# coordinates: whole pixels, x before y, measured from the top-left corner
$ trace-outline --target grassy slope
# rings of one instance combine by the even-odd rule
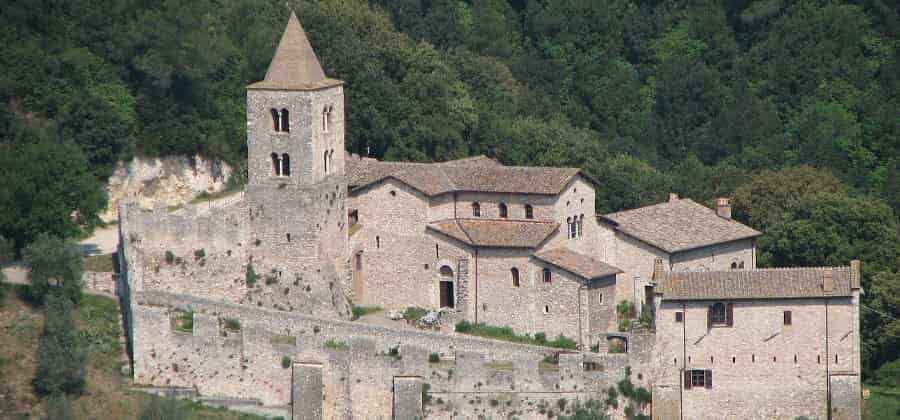
[[[877,420],[900,419],[900,389],[875,386],[865,386],[871,390],[871,395],[869,400],[864,401],[863,406],[863,418],[869,420]]]
[[[127,391],[131,385],[130,378],[121,374],[122,361],[117,303],[112,299],[95,296],[87,296],[78,310],[79,335],[87,344],[90,363],[85,394],[73,402],[73,409],[78,419],[135,419],[140,408],[150,396],[139,392]],[[43,311],[26,303],[9,289],[6,298],[0,307],[0,419],[15,419],[40,418],[42,411],[40,397],[34,394],[31,383],[36,371],[36,353],[44,319]],[[254,420],[260,417],[205,407],[185,401],[184,406],[191,414],[190,418],[196,420]]]

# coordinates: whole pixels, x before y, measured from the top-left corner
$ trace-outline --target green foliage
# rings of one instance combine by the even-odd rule
[[[55,393],[45,400],[45,413],[42,419],[49,420],[76,420],[75,416],[69,400],[63,393]]]
[[[877,370],[877,380],[880,385],[889,387],[900,388],[900,358],[884,364]]]
[[[165,259],[166,263],[170,265],[174,263],[176,258],[174,254],[171,250],[166,250],[165,255]]]
[[[107,272],[111,273],[116,271],[116,253],[97,255],[85,256],[83,259],[83,265],[84,271],[97,272]]]
[[[607,407],[600,401],[591,399],[582,404],[580,401],[576,401],[571,409],[571,415],[565,415],[561,413],[558,418],[560,420],[605,420],[610,418]]]
[[[409,322],[413,322],[417,321],[427,314],[428,310],[423,308],[415,307],[407,307],[403,313],[403,318]]]
[[[281,364],[282,368],[286,369],[291,367],[292,361],[292,359],[288,356],[283,356],[281,362]]]
[[[441,359],[439,354],[437,353],[431,353],[429,356],[429,363],[440,363]]]
[[[42,394],[66,393],[71,394],[80,394],[84,388],[85,384],[86,369],[88,361],[84,347],[79,339],[74,317],[75,313],[74,306],[69,299],[63,296],[49,295],[46,299],[46,321],[38,352],[38,365],[36,377],[34,381],[35,389]]]
[[[245,276],[245,284],[251,288],[255,286],[260,277],[254,270],[252,263],[249,263],[247,266]]]
[[[84,156],[78,147],[71,143],[53,143],[49,141],[16,144],[0,144],[0,176],[4,181],[0,186],[0,234],[13,240],[18,250],[32,242],[42,233],[58,237],[67,238],[78,236],[84,227],[93,227],[99,220],[97,215],[106,205],[105,195],[88,169]]]
[[[115,374],[120,374],[122,365],[121,355],[122,351],[122,346],[119,340],[121,336],[121,328],[119,318],[120,312],[118,303],[116,299],[93,295],[85,295],[78,309],[78,317],[82,322],[82,327],[78,332],[78,336],[87,354],[91,364],[96,367]]]
[[[48,295],[53,294],[60,295],[77,304],[81,300],[83,284],[82,285],[83,263],[80,249],[74,242],[45,234],[40,234],[24,251],[24,263],[30,270],[30,299],[36,303],[43,303]]]
[[[324,342],[324,347],[328,349],[337,350],[348,350],[349,346],[345,342],[331,338]]]
[[[173,395],[168,395],[164,397],[154,397],[148,400],[141,409],[137,417],[138,420],[188,420],[188,412],[183,407],[180,401],[176,399]]]
[[[461,333],[525,344],[539,345],[567,349],[576,349],[577,343],[572,339],[559,335],[555,340],[547,341],[545,334],[542,342],[529,335],[518,335],[508,326],[494,326],[482,323],[473,323],[466,320],[461,320],[455,326],[455,331]]]
[[[353,306],[352,311],[353,316],[352,317],[353,320],[359,319],[361,317],[369,314],[378,312],[383,311],[383,308],[379,306]]]
[[[194,253],[195,260],[200,260],[204,258],[206,256],[205,249],[197,249],[199,250],[195,250]]]
[[[176,309],[172,310],[171,317],[173,329],[177,331],[186,332],[193,332],[194,325],[193,324],[193,320],[194,312],[191,310],[184,310]]]
[[[226,330],[235,331],[235,332],[241,330],[241,324],[239,320],[232,318],[227,318],[223,320],[223,325]]]
[[[631,301],[627,300],[623,300],[617,304],[616,309],[618,317],[619,329],[621,331],[626,331],[630,330],[632,326],[632,322],[635,316],[635,306]]]

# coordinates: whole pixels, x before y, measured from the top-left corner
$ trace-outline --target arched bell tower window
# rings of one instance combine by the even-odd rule
[[[273,168],[273,172],[275,176],[281,176],[281,168],[279,156],[275,153],[272,153],[271,156]]]
[[[279,111],[273,108],[270,111],[272,119],[274,132],[275,131],[277,132],[281,131],[281,127],[280,116]]]
[[[282,109],[281,112],[281,122],[280,120],[281,126],[281,131],[284,132],[289,132],[290,130],[290,124],[289,111],[286,109]]]
[[[282,154],[281,167],[281,171],[283,176],[290,176],[291,174],[290,161],[289,155],[285,153],[286,154]]]

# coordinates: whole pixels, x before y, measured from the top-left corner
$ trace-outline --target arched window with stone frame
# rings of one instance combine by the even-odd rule
[[[481,217],[481,212],[480,203],[476,202],[472,202],[472,213],[473,217]]]
[[[504,203],[499,203],[498,207],[499,215],[500,218],[507,218],[508,216],[508,208],[506,204]]]

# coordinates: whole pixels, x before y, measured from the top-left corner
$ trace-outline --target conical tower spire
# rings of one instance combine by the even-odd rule
[[[275,89],[297,89],[314,88],[334,81],[327,79],[311,45],[295,13],[292,11],[288,22],[263,81],[250,86],[253,87]]]

